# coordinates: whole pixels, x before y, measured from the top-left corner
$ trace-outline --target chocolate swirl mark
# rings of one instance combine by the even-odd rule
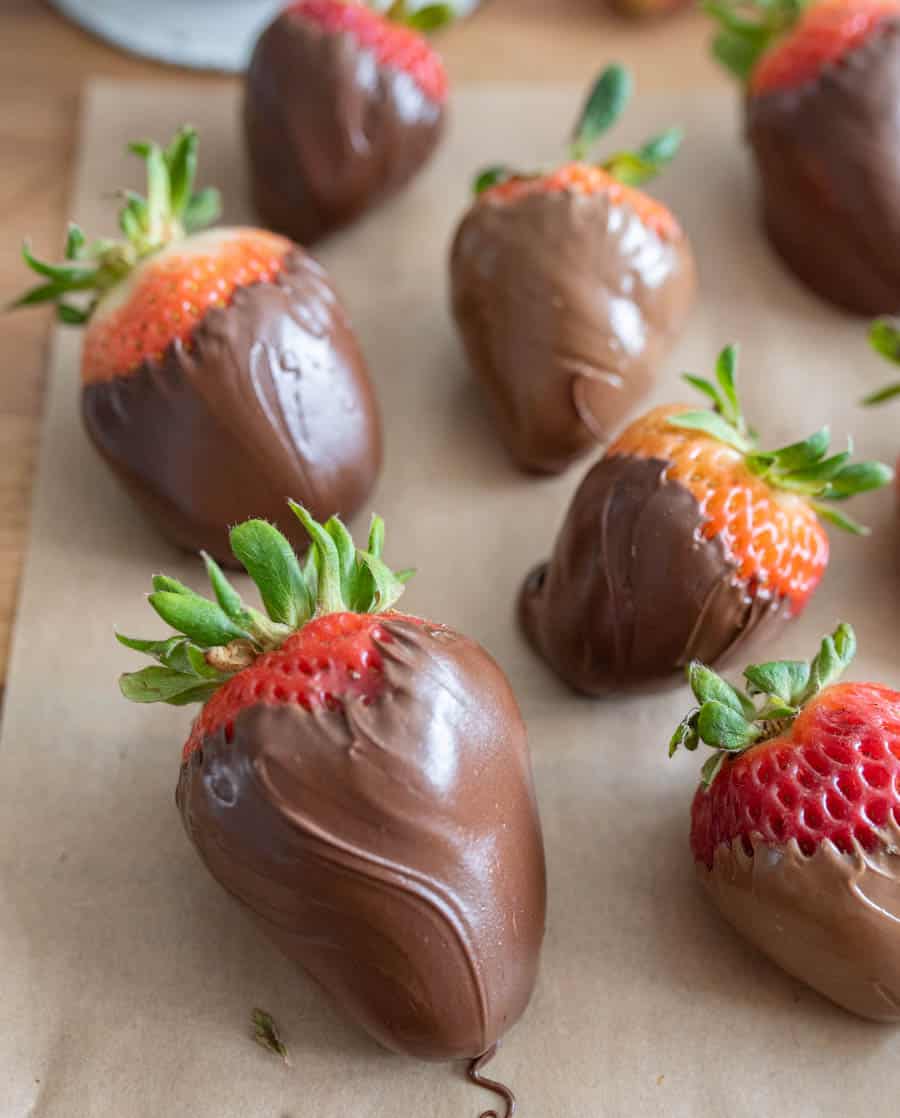
[[[765,596],[739,577],[735,564],[726,556],[721,541],[703,536],[703,516],[695,498],[683,485],[668,478],[666,461],[616,456],[600,460],[588,473],[573,500],[550,560],[526,579],[520,599],[521,620],[527,636],[559,675],[577,690],[597,696],[621,689],[636,689],[678,684],[685,663],[695,657],[711,664],[733,655],[749,638],[787,619],[792,612],[786,599]]]
[[[483,1054],[471,1061],[466,1072],[471,1082],[483,1089],[493,1092],[503,1099],[506,1105],[506,1109],[502,1118],[512,1118],[516,1114],[517,1104],[515,1096],[509,1087],[483,1075],[482,1070],[496,1055],[498,1048],[497,1043]],[[481,1113],[480,1118],[501,1118],[497,1111],[492,1108]]]
[[[189,550],[207,549],[220,563],[233,563],[227,538],[228,526],[255,515],[279,525],[297,549],[306,548],[306,534],[284,505],[286,494],[302,501],[319,520],[337,512],[350,519],[367,497],[381,464],[381,433],[376,401],[358,343],[323,269],[300,249],[291,249],[275,282],[254,284],[238,291],[229,306],[210,310],[196,328],[190,344],[172,343],[158,361],[146,361],[130,375],[84,386],[82,397],[84,423],[96,447],[167,537]]]
[[[524,727],[506,679],[483,649],[452,631],[407,620],[385,619],[381,656],[383,691],[368,705],[353,700],[342,709],[308,711],[292,705],[255,704],[236,717],[229,738],[224,727],[208,735],[181,772],[177,799],[187,831],[213,876],[253,912],[270,938],[318,981],[351,1017],[388,1048],[427,1060],[462,1060],[487,1050],[524,1012],[535,980],[545,914],[545,870]]]

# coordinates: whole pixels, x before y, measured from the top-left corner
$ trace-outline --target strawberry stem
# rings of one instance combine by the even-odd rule
[[[119,225],[125,241],[101,239],[88,243],[82,230],[75,224],[69,225],[62,264],[50,264],[35,258],[27,242],[23,247],[23,258],[30,269],[46,281],[32,288],[12,304],[10,309],[50,302],[55,303],[59,320],[68,325],[80,325],[87,321],[104,294],[124,279],[142,259],[156,252],[167,244],[215,221],[221,209],[219,193],[211,187],[194,193],[193,185],[196,172],[198,136],[193,128],[184,125],[167,148],[145,141],[131,143],[127,149],[144,160],[147,167],[148,189],[146,198],[132,191],[122,192],[124,203],[119,214]],[[72,304],[67,298],[73,295],[89,294],[93,297],[83,306]]]
[[[587,162],[599,138],[619,120],[632,95],[633,82],[629,71],[618,63],[603,70],[594,83],[579,114],[569,148],[569,157],[573,162]],[[635,151],[619,151],[596,165],[624,185],[639,186],[651,180],[675,157],[684,138],[680,128],[670,128],[645,143]],[[476,195],[507,180],[539,177],[535,172],[518,172],[503,163],[483,169],[475,178],[472,191]]]
[[[202,554],[215,600],[205,598],[176,580],[164,575],[154,576],[150,604],[176,634],[161,640],[144,640],[116,634],[120,644],[152,657],[158,664],[119,677],[122,695],[135,702],[166,702],[178,705],[207,699],[232,676],[250,665],[257,656],[276,648],[315,617],[338,612],[377,613],[390,609],[402,594],[411,571],[395,573],[383,562],[384,524],[380,517],[373,517],[366,550],[356,548],[346,527],[334,516],[321,526],[301,505],[288,502],[310,535],[311,545],[302,567],[285,537],[269,523],[253,519],[235,527],[230,534],[231,549],[256,584],[265,612],[247,606],[211,556]]]
[[[746,690],[735,688],[705,665],[693,661],[687,669],[688,681],[698,704],[683,718],[669,742],[669,757],[681,747],[694,752],[702,742],[715,750],[701,770],[701,783],[708,788],[727,758],[737,756],[754,744],[775,738],[786,731],[809,700],[836,681],[850,664],[856,652],[856,637],[851,625],[842,622],[832,635],[824,639],[816,656],[810,661],[778,661],[748,666],[744,672]]]
[[[432,3],[413,9],[406,0],[395,0],[383,14],[388,21],[406,26],[421,33],[428,33],[441,28],[452,22],[456,15],[453,5],[448,3]]]
[[[828,428],[823,428],[806,439],[772,451],[763,451],[758,448],[755,434],[745,421],[736,388],[737,346],[731,345],[722,350],[716,363],[715,382],[686,373],[682,378],[713,401],[713,409],[675,413],[667,420],[671,426],[701,432],[731,447],[743,455],[748,470],[774,488],[794,493],[809,500],[816,512],[835,526],[855,534],[866,534],[867,529],[826,503],[844,501],[857,494],[878,488],[891,481],[894,472],[887,466],[875,461],[851,462],[852,444],[844,451],[829,457],[830,433]]]

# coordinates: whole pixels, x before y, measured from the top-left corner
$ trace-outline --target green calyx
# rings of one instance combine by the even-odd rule
[[[866,534],[868,530],[832,506],[857,494],[883,486],[893,479],[893,471],[886,465],[875,461],[851,462],[852,448],[834,455],[829,455],[830,435],[828,427],[823,428],[805,440],[773,451],[763,451],[758,448],[756,435],[744,419],[736,389],[737,346],[731,344],[721,352],[717,361],[714,382],[689,374],[684,374],[684,380],[712,400],[713,409],[676,413],[667,421],[673,426],[702,432],[740,452],[749,471],[771,486],[806,498],[819,516],[838,527],[855,534]]]
[[[701,782],[705,788],[713,782],[727,758],[739,755],[751,746],[783,734],[810,699],[838,680],[855,656],[856,640],[852,626],[842,622],[832,635],[823,640],[818,654],[810,661],[778,661],[748,666],[744,672],[745,690],[734,687],[700,662],[692,662],[687,669],[688,681],[698,704],[683,718],[669,742],[669,757],[681,747],[694,752],[702,741],[714,750],[701,769]]]
[[[200,595],[176,580],[163,575],[154,576],[148,602],[176,634],[162,640],[142,640],[117,634],[118,641],[126,647],[152,657],[157,663],[119,678],[122,695],[135,702],[165,702],[175,705],[206,701],[217,688],[264,653],[276,649],[293,633],[315,618],[334,612],[379,613],[391,608],[401,596],[412,571],[394,572],[383,562],[384,526],[382,519],[373,517],[366,550],[357,549],[347,529],[336,516],[321,525],[301,506],[291,501],[289,506],[302,523],[312,542],[302,566],[286,538],[273,525],[261,520],[249,520],[230,530],[230,547],[258,588],[264,612],[246,605],[213,558],[203,554],[215,601]]]
[[[872,348],[879,354],[895,364],[900,364],[900,330],[894,322],[888,319],[878,319],[872,324],[869,334],[869,341]],[[895,382],[863,398],[862,403],[867,406],[879,404],[900,395],[900,382]]]
[[[810,0],[701,0],[701,8],[717,22],[718,30],[712,42],[712,51],[717,60],[744,84],[748,82],[759,59],[774,42],[794,26]]]
[[[211,187],[195,193],[193,186],[196,172],[198,136],[194,129],[184,125],[166,149],[150,141],[129,144],[128,150],[143,159],[147,165],[148,189],[146,197],[130,191],[123,192],[124,204],[119,214],[119,226],[124,236],[123,240],[98,239],[88,244],[82,229],[73,224],[69,225],[62,264],[49,264],[36,258],[27,242],[23,247],[23,257],[29,268],[40,276],[42,281],[13,303],[10,309],[46,303],[56,303],[59,320],[72,326],[87,322],[103,294],[127,276],[138,262],[168,244],[214,222],[221,211],[220,193]],[[86,305],[68,302],[71,295],[90,296]]]
[[[412,10],[407,0],[395,0],[385,11],[385,18],[392,22],[401,24],[421,33],[428,33],[441,28],[452,22],[455,18],[455,12],[452,4],[446,3],[433,3],[422,6]]]
[[[588,162],[598,141],[620,118],[631,97],[633,86],[630,72],[621,65],[615,64],[606,68],[595,81],[579,115],[570,144],[569,155],[573,161]],[[682,130],[671,128],[648,141],[635,151],[622,151],[615,153],[596,165],[626,186],[639,186],[653,179],[677,154],[683,139]],[[537,177],[537,173],[522,174],[505,165],[495,165],[480,172],[472,185],[475,195],[506,180]]]

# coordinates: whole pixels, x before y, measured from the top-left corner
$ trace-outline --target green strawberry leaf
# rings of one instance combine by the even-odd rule
[[[696,661],[690,664],[688,670],[688,682],[700,706],[711,701],[716,701],[728,707],[743,718],[753,716],[754,708],[749,698],[727,683],[723,678],[706,666]]]
[[[794,707],[800,703],[809,682],[810,666],[808,662],[800,661],[779,661],[748,666],[744,673],[750,695],[764,695],[778,698]]]
[[[707,787],[715,778],[726,754],[738,755],[754,744],[768,740],[785,731],[811,698],[835,682],[848,667],[856,651],[856,638],[851,626],[842,622],[833,633],[824,639],[817,654],[810,663],[795,661],[779,661],[750,665],[743,671],[750,695],[731,687],[715,673],[700,663],[691,664],[688,673],[691,688],[701,705],[689,711],[679,724],[669,741],[668,750],[670,758],[679,747],[695,749],[700,739],[715,751],[703,765],[700,782]]]
[[[272,621],[295,629],[312,615],[313,605],[297,558],[287,539],[273,525],[261,520],[249,520],[233,528],[229,538],[232,551],[246,569],[257,586],[267,614]]]
[[[630,99],[632,91],[632,82],[630,74],[622,65],[614,64],[604,70],[594,84],[584,105],[575,128],[571,148],[572,158],[576,160],[586,159],[595,143],[620,117]]]
[[[204,680],[192,675],[175,671],[165,667],[148,666],[136,672],[123,674],[120,678],[120,688],[123,696],[131,701],[140,703],[163,702],[173,705],[184,705],[191,702],[205,702],[214,692],[217,686],[215,682]]]
[[[433,3],[424,6],[407,16],[405,22],[407,26],[421,33],[428,33],[441,28],[454,21],[455,15],[453,5],[446,3]]]
[[[244,629],[236,625],[218,605],[196,595],[187,596],[182,594],[162,591],[157,591],[149,595],[148,601],[164,621],[174,629],[185,634],[193,642],[202,648],[224,645],[236,639],[250,639],[250,634]]]
[[[732,751],[742,751],[761,735],[759,729],[732,708],[716,700],[710,700],[703,704],[698,715],[697,730],[702,741],[717,748]]]
[[[191,195],[184,209],[182,217],[182,225],[186,233],[193,233],[210,225],[218,220],[222,212],[222,201],[220,192],[216,188],[207,187]]]
[[[748,440],[732,427],[726,420],[716,413],[708,411],[676,413],[669,418],[669,423],[674,426],[686,429],[697,430],[709,435],[718,441],[734,448],[742,453],[747,453],[751,445]]]
[[[374,613],[390,609],[402,594],[411,571],[392,572],[381,557],[384,544],[384,524],[380,517],[373,517],[368,539],[371,551],[355,550],[350,534],[336,517],[321,526],[299,504],[288,502],[310,535],[311,545],[302,566],[282,533],[261,519],[248,521],[231,530],[232,550],[256,583],[269,616],[247,606],[214,559],[204,553],[204,561],[216,601],[210,601],[170,576],[154,575],[150,604],[177,633],[160,641],[115,635],[123,646],[154,658],[159,664],[121,677],[121,690],[126,697],[141,702],[161,701],[179,705],[197,701],[205,702],[224,682],[251,665],[259,654],[276,648],[311,619],[324,613],[350,611]]]
[[[473,183],[473,194],[478,195],[492,187],[513,177],[514,173],[508,165],[498,164],[487,167],[479,173]]]
[[[708,788],[714,781],[718,775],[727,757],[727,753],[723,751],[716,751],[705,761],[701,769],[701,784],[704,788]]]

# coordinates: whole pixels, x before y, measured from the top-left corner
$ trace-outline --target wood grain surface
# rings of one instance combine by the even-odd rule
[[[125,55],[73,28],[40,0],[0,0],[0,304],[6,304],[28,281],[19,253],[22,238],[29,235],[41,254],[52,256],[61,244],[73,157],[76,148],[80,93],[85,82],[98,76],[180,83],[187,99],[195,86],[228,85],[238,79],[168,68]],[[709,31],[704,18],[692,12],[649,25],[630,23],[607,13],[601,0],[491,0],[476,18],[443,32],[439,42],[453,81],[521,79],[586,83],[599,67],[615,58],[632,66],[639,89],[684,88],[725,85],[705,49]],[[25,557],[30,489],[39,434],[44,366],[51,313],[41,309],[2,317],[0,380],[0,681],[4,679],[19,576]]]

